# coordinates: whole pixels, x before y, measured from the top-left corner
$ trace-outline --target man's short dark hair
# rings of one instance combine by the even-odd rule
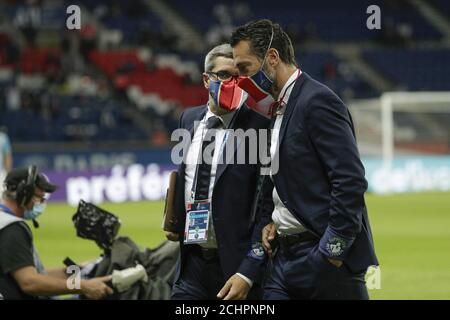
[[[297,65],[295,58],[294,50],[289,36],[283,30],[280,25],[267,19],[263,19],[259,20],[253,21],[237,28],[231,35],[230,43],[232,47],[236,46],[240,41],[250,41],[250,49],[261,59],[263,59],[268,49],[273,29],[273,38],[271,48],[275,48],[278,52],[280,57],[283,62],[288,64]]]

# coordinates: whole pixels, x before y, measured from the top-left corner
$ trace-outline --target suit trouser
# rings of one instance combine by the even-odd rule
[[[264,287],[264,299],[271,300],[306,299],[369,299],[368,292],[365,284],[364,273],[354,273],[349,270],[345,263],[339,268],[333,265],[327,260],[326,256],[319,252],[317,241],[312,241],[292,245],[288,247],[279,247],[269,268],[269,274]]]
[[[194,252],[186,252],[186,257],[184,257],[183,265],[178,279],[174,282],[171,299],[176,300],[218,300],[217,295],[224,285],[227,279],[224,277],[219,258],[217,257],[213,259],[206,259],[200,255]],[[262,288],[255,284],[248,294],[248,299],[262,299]],[[182,267],[181,266],[179,261],[178,268]]]

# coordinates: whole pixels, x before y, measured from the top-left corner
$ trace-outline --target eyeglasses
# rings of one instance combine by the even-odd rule
[[[205,73],[210,77],[211,80],[218,81],[218,80],[222,81],[226,81],[231,79],[234,75],[232,74],[227,71],[222,71],[214,72],[210,71]]]

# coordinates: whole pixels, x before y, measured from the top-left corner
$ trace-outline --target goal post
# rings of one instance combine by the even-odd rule
[[[450,115],[450,92],[385,92],[380,98],[382,129],[382,143],[383,163],[385,167],[389,168],[392,164],[394,157],[394,112],[413,112],[419,114],[448,112]],[[448,123],[448,130],[450,127],[450,123]]]
[[[378,98],[371,99],[355,100],[348,104],[355,124],[358,145],[366,170],[366,176],[369,181],[369,190],[382,193],[420,191],[450,191],[450,92],[385,92]]]

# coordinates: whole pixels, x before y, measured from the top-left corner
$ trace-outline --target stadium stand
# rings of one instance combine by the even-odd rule
[[[385,23],[392,23],[396,25],[409,25],[412,30],[412,35],[417,39],[439,38],[441,35],[406,1],[375,1],[365,0],[357,1],[345,0],[337,1],[321,0],[306,2],[294,2],[261,0],[239,1],[232,1],[232,5],[219,7],[216,2],[205,0],[190,2],[179,0],[170,0],[172,6],[194,23],[199,30],[203,32],[215,24],[221,24],[232,23],[239,24],[258,17],[266,17],[289,27],[296,29],[299,34],[312,33],[314,37],[324,40],[333,41],[366,41],[378,35],[370,30],[358,26],[366,23],[361,14],[370,5],[377,4],[383,8],[383,19]],[[242,14],[244,2],[246,7],[246,14]],[[224,19],[224,15],[230,18]],[[286,5],[279,5],[285,3]]]
[[[448,17],[446,18],[450,18],[450,4],[448,1],[444,0],[432,0],[431,3],[440,11]]]
[[[346,101],[353,99],[378,97],[383,90],[450,90],[450,52],[443,33],[411,1],[399,0],[369,1],[343,1],[318,0],[311,2],[290,2],[285,7],[278,2],[262,0],[215,2],[205,0],[125,1],[77,0],[86,16],[81,31],[64,31],[66,14],[65,9],[72,2],[47,0],[33,2],[8,0],[0,4],[0,22],[7,27],[0,30],[0,125],[7,127],[12,140],[18,142],[61,141],[125,141],[136,140],[155,145],[164,145],[169,142],[167,137],[177,125],[178,115],[184,108],[204,103],[208,97],[201,80],[204,54],[213,46],[226,40],[234,27],[252,19],[264,17],[279,22],[289,33],[295,46],[299,65],[303,70],[332,88]],[[200,51],[188,46],[181,45],[182,35],[176,32],[173,25],[183,20],[205,41]],[[377,3],[382,9],[382,28],[379,32],[365,28],[366,7]],[[449,1],[433,0],[429,2],[435,10],[448,18],[450,11]],[[378,76],[375,80],[354,66],[356,60],[364,68]],[[167,11],[155,10],[154,2],[166,7]],[[170,20],[167,10],[177,16],[177,21]]]
[[[430,90],[431,91],[448,90],[450,82],[450,51],[447,49],[408,49],[410,50],[385,48],[384,49],[368,51],[364,53],[365,58],[378,69],[387,77],[403,89],[414,91]]]

